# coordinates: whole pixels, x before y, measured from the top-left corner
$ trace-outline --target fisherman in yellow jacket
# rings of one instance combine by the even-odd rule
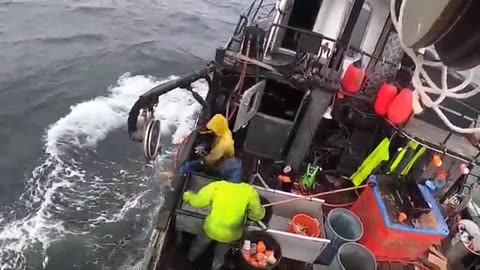
[[[225,255],[228,250],[230,243],[241,238],[246,217],[251,220],[258,221],[264,217],[265,213],[265,209],[261,204],[259,194],[251,185],[244,183],[235,183],[224,181],[215,181],[202,188],[197,194],[189,192],[184,193],[183,198],[185,202],[196,208],[203,208],[211,205],[211,210],[204,222],[204,229],[205,235],[199,236],[194,240],[190,248],[188,256],[188,260],[192,262],[199,258],[206,250],[212,242],[216,242],[214,257],[212,263],[212,270],[220,269],[223,264]]]
[[[234,142],[231,131],[229,130],[227,118],[220,114],[214,115],[206,125],[206,130],[200,132],[203,133],[213,133],[215,136],[210,153],[204,157],[193,161],[185,162],[180,169],[181,174],[193,172],[201,166],[207,167],[215,170],[219,175],[223,179],[234,182],[241,182],[242,175],[241,174],[241,166],[242,168],[241,160],[235,158]]]

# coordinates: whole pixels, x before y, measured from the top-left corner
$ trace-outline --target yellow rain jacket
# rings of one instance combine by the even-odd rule
[[[234,157],[234,141],[232,137],[232,134],[228,127],[228,121],[222,114],[217,114],[213,116],[207,124],[206,127],[210,130],[216,135],[215,139],[213,143],[211,152],[204,158],[205,162],[209,165],[216,165],[220,161],[224,159]]]
[[[261,220],[265,214],[265,209],[261,204],[259,194],[251,185],[244,183],[233,183],[225,181],[215,181],[202,188],[197,194],[189,192],[184,192],[184,200],[192,206],[196,208],[203,208],[211,205],[211,210],[204,223],[204,230],[209,237],[217,242],[228,243],[240,239],[242,235],[246,213],[249,219],[256,221]]]

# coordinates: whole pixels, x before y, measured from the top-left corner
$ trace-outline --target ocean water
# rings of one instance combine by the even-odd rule
[[[236,0],[0,0],[0,270],[35,269],[63,270],[76,269],[92,270],[131,269],[141,262],[155,211],[162,204],[162,190],[168,187],[168,179],[142,166],[141,146],[127,139],[126,122],[128,111],[140,94],[161,82],[203,66],[208,59],[212,59],[215,48],[224,44],[233,30],[239,15],[250,1]],[[154,164],[169,172],[176,145],[191,131],[199,107],[187,92],[177,90],[161,97],[156,114],[162,121],[163,141],[166,147]],[[194,89],[204,96],[208,90],[205,82],[194,83]]]
[[[215,48],[224,44],[234,28],[239,13],[244,10],[246,3],[240,0],[215,1],[211,0],[60,0],[10,1],[0,0],[0,248],[0,269],[46,269],[57,270],[80,269],[130,269],[141,261],[155,210],[162,204],[162,188],[168,188],[168,180],[161,175],[154,175],[150,168],[143,169],[140,144],[132,143],[126,135],[126,122],[128,111],[140,94],[165,80],[203,66],[207,59],[212,59]],[[199,106],[186,91],[176,90],[160,98],[156,116],[162,120],[163,142],[167,145],[155,165],[169,171],[176,144],[191,131]],[[202,96],[207,94],[206,82],[198,82],[193,86]]]

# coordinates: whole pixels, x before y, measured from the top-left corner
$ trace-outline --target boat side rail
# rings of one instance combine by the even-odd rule
[[[311,30],[304,29],[283,24],[273,23],[271,32],[276,28],[279,28],[287,30],[291,30],[300,34],[318,38],[335,44],[337,41],[337,39],[326,36],[320,33],[315,32]],[[396,63],[389,61],[382,57],[378,57],[359,48],[354,46],[348,46],[348,49],[352,50],[356,52],[363,57],[367,57],[377,62],[411,72],[413,71],[412,68],[403,66],[399,63]],[[334,50],[333,48],[329,48],[327,42],[321,45],[325,51],[328,49],[331,53],[328,54],[327,61],[331,57]]]
[[[279,30],[290,30],[301,35],[300,40],[304,37],[303,36],[315,37],[321,40],[320,43],[324,40],[334,43],[337,41],[333,38],[327,37],[322,34],[309,30],[295,27],[279,23],[272,23],[270,26],[269,33],[267,34],[269,42],[265,46],[264,51],[266,55],[274,49],[276,45],[275,40],[277,39]],[[323,54],[324,51],[328,49],[328,43],[321,43],[321,49],[320,54]],[[327,58],[331,58],[330,52],[327,52],[328,55]]]
[[[273,13],[276,8],[277,4],[275,3],[265,3],[264,4],[265,0],[254,0],[248,7],[239,17],[238,21],[235,27],[234,32],[232,37],[230,37],[226,44],[225,48],[229,49],[234,41],[239,44],[242,40],[238,37],[243,34],[245,28],[256,19],[261,19],[270,17]]]
[[[257,17],[261,10],[265,10],[266,8],[266,11],[262,18],[267,17],[271,15],[275,9],[276,5],[276,3],[265,3],[264,4],[265,0],[254,0],[245,11],[241,14],[234,31],[234,36],[236,36],[242,33],[245,27],[254,20],[259,18]]]
[[[200,219],[205,219],[207,215],[203,213],[196,211],[188,211],[190,210],[184,208],[183,206],[184,202],[183,198],[180,198],[177,202],[176,208],[175,209],[175,213],[177,214],[189,216]],[[183,185],[181,189],[180,196],[183,196],[192,181],[196,181],[192,178],[196,175],[190,173],[185,176],[185,181],[183,181]],[[200,177],[205,177],[203,176],[202,176],[198,175]]]
[[[463,134],[458,133],[446,128],[443,129],[435,126],[427,122],[415,118],[407,122],[405,126],[397,128],[401,134],[407,138],[420,144],[435,152],[452,157],[460,161],[477,166],[480,165],[480,150],[475,146],[470,144]]]
[[[475,146],[470,144],[464,134],[456,132],[448,128],[433,111],[432,109],[427,108],[423,113],[415,116],[415,118],[426,123],[426,125],[430,125],[439,130],[441,136],[435,136],[431,134],[429,137],[434,137],[439,139],[434,142],[440,148],[445,148],[450,145],[459,145],[466,144],[471,147],[457,147],[453,151],[459,151],[459,149],[467,148],[471,149],[465,157],[473,163],[480,164],[480,150]],[[466,128],[467,127],[479,126],[480,114],[480,110],[474,107],[479,100],[475,101],[475,96],[467,100],[462,100],[447,98],[439,107],[444,113],[449,115],[448,117],[454,125]],[[449,73],[447,78],[448,84],[453,86],[458,85],[463,81],[463,75],[456,73]],[[439,82],[441,77],[441,70],[433,68],[426,69],[433,81]],[[472,83],[466,87],[465,90],[477,88],[479,87],[474,83]],[[407,130],[409,124],[407,122]],[[455,141],[461,142],[457,144]]]
[[[254,20],[260,20],[268,18],[272,16],[274,11],[276,10],[276,3],[271,3],[269,4],[263,4],[260,8],[258,12],[256,17],[253,17]]]
[[[275,23],[271,25],[273,29],[274,28],[277,27],[291,30],[308,35],[309,35],[322,38],[323,39],[333,42],[336,42],[336,39],[328,37],[322,34],[309,30],[291,26],[283,24],[281,24]]]

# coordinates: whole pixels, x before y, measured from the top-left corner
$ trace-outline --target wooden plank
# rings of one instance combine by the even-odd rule
[[[432,246],[429,249],[430,252],[434,254],[441,259],[446,262],[447,260],[447,259],[436,247]]]
[[[431,253],[429,253],[423,263],[428,266],[431,270],[446,270],[447,268],[447,262],[441,259],[435,255]]]

